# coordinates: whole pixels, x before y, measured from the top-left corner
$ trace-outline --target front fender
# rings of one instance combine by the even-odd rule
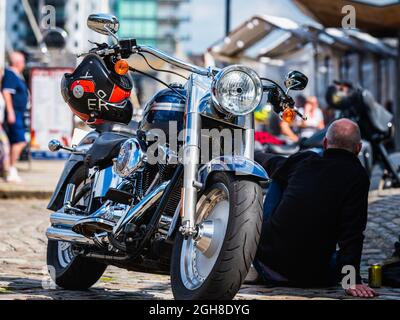
[[[198,181],[205,186],[209,177],[211,173],[224,171],[227,172],[232,172],[236,175],[247,176],[252,177],[259,181],[269,181],[270,179],[267,173],[261,165],[254,161],[248,158],[241,156],[224,156],[215,158],[206,164],[202,166],[199,170],[198,177]]]

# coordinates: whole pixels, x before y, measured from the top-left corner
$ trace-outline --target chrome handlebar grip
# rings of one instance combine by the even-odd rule
[[[137,46],[139,47],[135,47],[131,50],[135,53],[135,52],[144,53],[148,53],[153,55],[164,61],[169,63],[179,68],[181,68],[190,72],[198,74],[204,76],[209,76],[213,73],[210,69],[201,67],[188,63],[176,58],[171,56],[164,52],[155,48],[148,46]]]

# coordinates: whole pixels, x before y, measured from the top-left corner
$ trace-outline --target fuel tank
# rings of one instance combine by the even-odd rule
[[[162,129],[168,137],[169,125],[170,122],[175,121],[179,133],[183,128],[185,105],[186,90],[180,85],[172,85],[174,90],[168,88],[160,91],[152,97],[152,98],[146,105],[143,112],[143,118],[139,125],[139,130],[147,132],[153,129]]]

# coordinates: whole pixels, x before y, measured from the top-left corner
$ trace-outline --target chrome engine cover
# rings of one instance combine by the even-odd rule
[[[115,171],[120,177],[125,178],[127,177],[136,171],[142,169],[146,163],[147,159],[146,153],[144,152],[140,143],[137,138],[130,138],[123,143],[116,161],[115,162],[114,167]]]

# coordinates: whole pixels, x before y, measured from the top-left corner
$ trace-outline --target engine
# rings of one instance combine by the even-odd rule
[[[115,164],[115,170],[118,175],[125,179],[131,181],[132,191],[138,201],[147,195],[148,192],[160,184],[171,179],[177,165],[159,163],[151,164],[147,161],[147,156],[145,150],[148,148],[142,140],[135,138],[129,138],[122,146]],[[164,213],[168,216],[173,216],[180,200],[181,194],[181,184],[176,184]]]

